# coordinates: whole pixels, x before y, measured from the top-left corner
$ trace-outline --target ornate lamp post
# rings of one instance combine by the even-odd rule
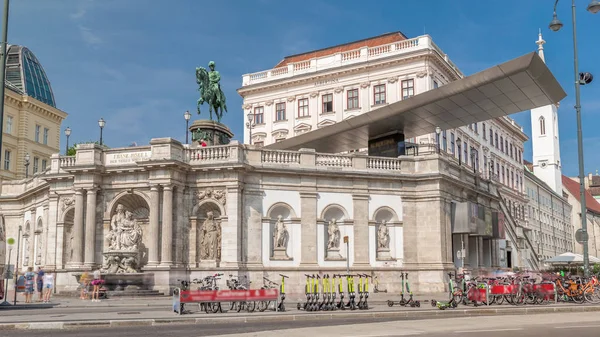
[[[251,111],[249,114],[248,112],[246,126],[249,130],[249,144],[252,144],[252,129],[254,125],[254,115]]]
[[[29,153],[26,153],[24,160],[25,160],[24,164],[26,172],[25,173],[27,179],[28,177],[28,168],[30,164],[30,157]]]
[[[64,131],[66,138],[66,146],[65,155],[68,155],[69,143],[69,138],[71,134],[71,130],[70,127],[67,127]]]
[[[184,114],[184,118],[186,122],[186,144],[189,144],[189,121],[191,118],[191,114],[188,109]]]
[[[106,123],[104,119],[102,118],[99,119],[98,124],[100,128],[100,145],[103,145],[103,128],[104,128]]]
[[[440,139],[441,129],[440,127],[436,127],[435,130],[436,136],[437,152],[439,155],[440,151]]]
[[[585,278],[589,276],[589,257],[588,244],[587,221],[587,209],[585,195],[585,183],[583,142],[580,97],[580,86],[590,84],[594,77],[589,73],[579,73],[577,40],[576,27],[576,11],[575,0],[572,0],[572,28],[573,40],[574,62],[575,90],[575,95],[576,101],[575,105],[577,124],[578,154],[580,193],[581,215],[581,227],[583,240],[583,254],[584,274]],[[556,10],[559,0],[555,0],[553,18],[548,27],[553,31],[559,31],[563,26],[562,22],[557,17]],[[592,0],[586,9],[593,14],[600,12],[600,2],[597,0]]]

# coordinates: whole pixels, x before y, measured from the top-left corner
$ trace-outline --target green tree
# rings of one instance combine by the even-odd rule
[[[99,141],[84,141],[86,142],[81,142],[73,144],[72,146],[68,148],[66,155],[69,156],[75,156],[76,152],[76,149],[77,145],[82,144],[92,144],[90,143],[98,144],[99,146]],[[107,146],[103,144],[102,147],[107,148],[108,148]]]

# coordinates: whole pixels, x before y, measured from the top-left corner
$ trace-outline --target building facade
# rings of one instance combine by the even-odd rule
[[[140,228],[131,236],[139,238],[139,271],[150,278],[152,288],[167,292],[177,278],[200,277],[213,272],[246,273],[255,284],[261,284],[263,276],[275,277],[279,273],[290,275],[289,292],[302,292],[305,274],[323,271],[344,272],[348,262],[352,271],[378,275],[380,282],[391,291],[399,291],[399,271],[409,271],[414,291],[435,292],[444,290],[446,272],[454,268],[451,228],[470,221],[471,216],[452,211],[456,204],[474,203],[491,213],[500,202],[495,192],[496,186],[492,181],[482,181],[451,156],[440,156],[434,148],[423,146],[420,156],[403,156],[399,158],[368,157],[361,154],[347,155],[321,154],[310,150],[294,151],[269,150],[254,146],[237,144],[190,149],[169,138],[152,139],[150,146],[104,149],[94,144],[80,144],[74,157],[53,155],[50,170],[25,181],[3,181],[0,199],[8,237],[21,237],[19,268],[43,266],[58,271],[57,286],[60,292],[77,288],[76,276],[84,270],[99,268],[110,274],[111,235],[122,214]],[[486,263],[482,258],[466,262],[470,268],[484,268]],[[484,229],[476,241],[492,238],[493,233]],[[483,256],[484,247],[477,242],[478,256]],[[490,268],[499,266],[494,256],[489,262]],[[279,241],[283,230],[287,239]]]
[[[56,108],[54,97],[50,83],[40,63],[28,48],[11,44],[7,49],[4,113],[4,118],[0,175],[0,179],[21,179],[25,177],[27,168],[29,176],[43,172],[49,168],[51,155],[60,151],[59,146],[62,121],[67,117],[66,113]],[[27,167],[25,157],[29,154],[29,164]]]
[[[297,55],[286,57],[272,69],[243,76],[243,86],[238,91],[244,100],[243,107],[246,114],[251,116],[254,122],[252,128],[245,129],[244,140],[257,145],[266,145],[319,128],[337,123],[381,107],[442,86],[464,76],[428,35],[410,39],[399,32],[389,34]],[[509,243],[501,242],[496,249],[509,252],[502,259],[505,267],[521,265],[518,252],[520,246],[525,252],[529,246],[524,240],[523,225],[527,200],[524,190],[523,152],[524,142],[528,140],[521,127],[507,116],[450,130],[441,130],[440,136],[434,133],[407,140],[405,144],[407,153],[414,153],[419,144],[439,144],[442,151],[451,155],[461,164],[487,179],[495,179],[504,186],[499,191],[506,206],[506,218],[515,228],[514,232],[509,230]],[[534,269],[540,267],[532,261],[527,268]]]
[[[528,199],[529,200],[525,214],[525,226],[528,231],[528,238],[532,241],[535,253],[541,261],[546,260],[566,252],[573,252],[575,247],[573,238],[574,228],[572,221],[573,207],[563,193],[559,194],[541,179],[534,174],[532,163],[526,163],[525,168],[525,187]]]

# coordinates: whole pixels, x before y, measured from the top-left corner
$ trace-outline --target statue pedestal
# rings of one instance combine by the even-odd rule
[[[392,260],[391,254],[389,248],[378,248],[377,251],[377,260]]]
[[[198,267],[201,268],[208,269],[217,268],[218,266],[217,261],[215,260],[202,260],[198,262]]]
[[[222,145],[226,145],[230,143],[233,134],[229,128],[225,125],[221,123],[215,121],[209,120],[198,120],[193,122],[189,129],[192,135],[192,141],[195,144],[204,139],[208,146]]]
[[[338,248],[331,248],[327,250],[326,259],[327,260],[339,261],[340,260],[346,260],[341,256],[340,251],[340,249]]]
[[[286,248],[284,247],[278,247],[273,249],[273,254],[271,258],[271,260],[293,260],[287,254]]]
[[[104,252],[103,255],[105,259],[104,267],[103,268],[103,272],[111,274],[132,273],[139,273],[139,257],[140,255],[138,251],[132,251],[114,250],[112,251]]]

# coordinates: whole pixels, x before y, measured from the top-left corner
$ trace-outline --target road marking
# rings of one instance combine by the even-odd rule
[[[579,325],[575,326],[569,325],[571,326],[565,326],[553,327],[556,329],[563,329],[580,328],[596,328],[600,327],[600,325]]]
[[[512,331],[517,331],[524,330],[521,328],[510,328],[508,329],[497,329],[479,330],[464,330],[454,331],[454,333],[470,333],[489,332],[493,332]]]

